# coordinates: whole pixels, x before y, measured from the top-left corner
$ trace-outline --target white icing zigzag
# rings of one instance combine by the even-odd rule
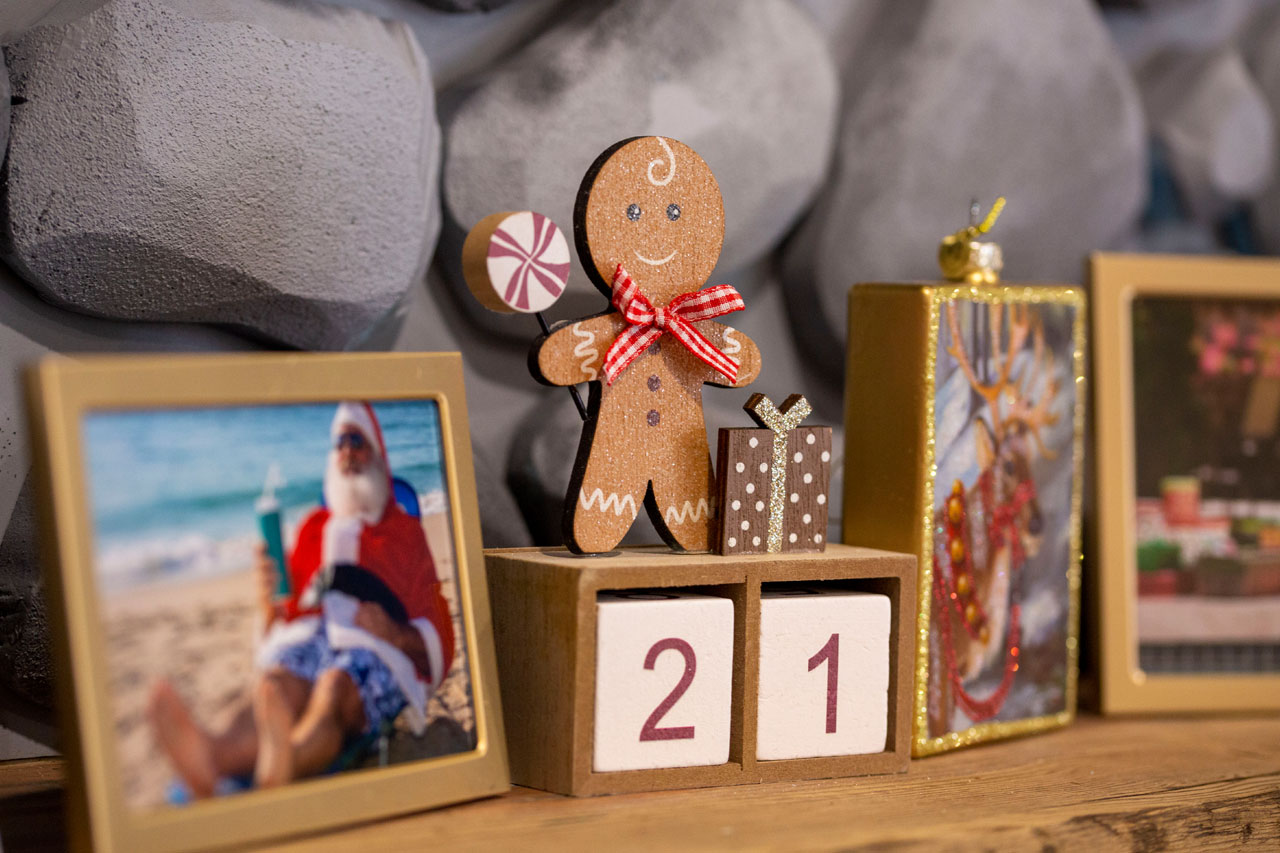
[[[572,332],[576,337],[585,338],[574,346],[573,355],[584,359],[580,368],[582,372],[589,375],[589,380],[594,381],[598,375],[596,368],[592,366],[598,355],[598,351],[593,345],[595,338],[595,333],[581,329],[581,321],[572,325]]]
[[[584,489],[580,489],[579,503],[585,509],[592,509],[597,502],[600,504],[599,510],[603,512],[612,510],[616,516],[622,516],[625,509],[629,506],[632,519],[636,517],[638,511],[633,497],[629,494],[624,496],[620,499],[616,493],[611,493],[606,499],[601,488],[597,488],[588,496]]]
[[[699,521],[704,513],[710,513],[706,498],[700,498],[695,509],[691,501],[685,500],[683,508],[679,509],[673,505],[667,508],[664,514],[664,519],[667,524],[683,524],[689,521]]]

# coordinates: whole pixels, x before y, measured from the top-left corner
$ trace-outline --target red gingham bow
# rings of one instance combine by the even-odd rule
[[[716,347],[691,324],[697,321],[713,318],[746,308],[741,295],[731,285],[720,285],[698,291],[681,294],[662,307],[655,307],[619,263],[612,284],[612,303],[630,325],[615,340],[606,354],[604,369],[608,384],[612,383],[639,355],[665,332],[672,334],[693,354],[735,384],[739,364]]]

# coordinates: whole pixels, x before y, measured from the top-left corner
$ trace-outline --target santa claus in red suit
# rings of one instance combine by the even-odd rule
[[[339,404],[330,428],[331,446],[323,487],[324,505],[303,519],[287,564],[291,593],[284,601],[274,601],[278,569],[262,548],[258,558],[259,605],[266,631],[257,653],[259,676],[251,703],[220,733],[209,733],[196,723],[172,686],[162,681],[153,692],[149,710],[159,742],[195,796],[213,794],[218,778],[252,772],[258,786],[277,785],[327,769],[352,735],[376,732],[398,717],[419,735],[426,727],[426,703],[449,670],[454,652],[453,628],[421,522],[396,504],[387,453],[380,426],[371,406],[361,401]]]

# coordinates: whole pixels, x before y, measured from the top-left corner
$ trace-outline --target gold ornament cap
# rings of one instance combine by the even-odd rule
[[[938,251],[938,258],[943,275],[947,280],[977,285],[998,283],[1003,265],[1002,253],[999,245],[992,242],[981,242],[975,239],[991,230],[1007,202],[1004,197],[999,197],[984,220],[977,224],[979,209],[976,199],[971,205],[969,226],[943,238]]]

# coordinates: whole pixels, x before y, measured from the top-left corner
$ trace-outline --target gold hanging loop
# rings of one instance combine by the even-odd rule
[[[1002,253],[999,245],[992,242],[982,242],[975,239],[991,230],[1007,203],[1005,197],[999,197],[987,215],[979,224],[972,224],[944,238],[939,247],[938,259],[944,277],[948,280],[978,285],[998,283],[1003,265]],[[976,219],[977,203],[971,208],[971,218]]]

